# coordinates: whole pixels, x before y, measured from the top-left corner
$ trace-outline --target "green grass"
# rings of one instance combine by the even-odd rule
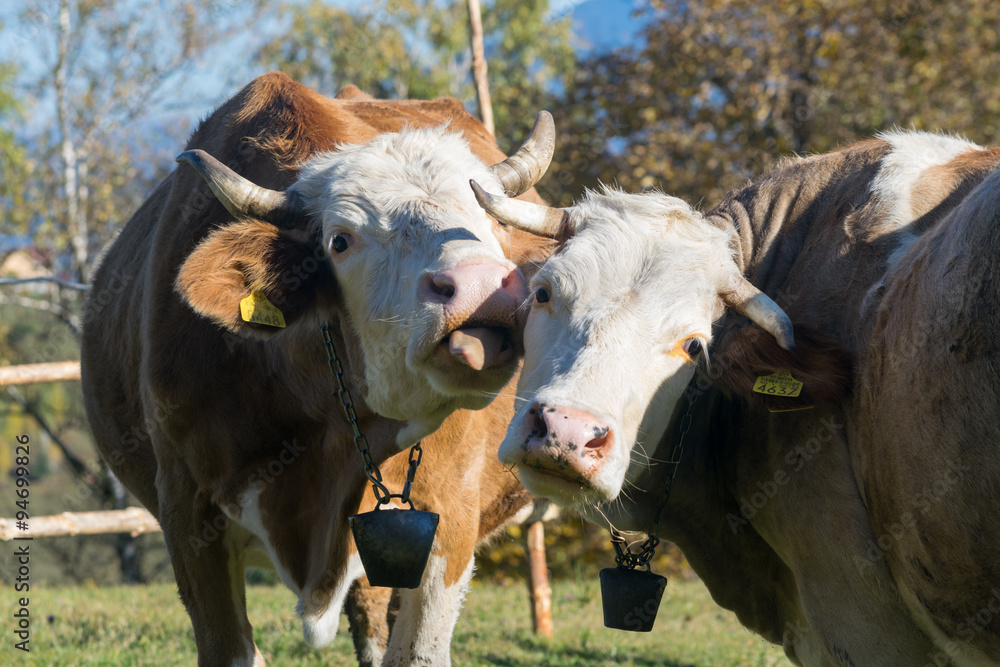
[[[556,582],[553,586],[554,640],[546,641],[533,636],[525,585],[473,584],[451,646],[454,665],[593,667],[611,665],[683,667],[717,666],[721,667],[789,665],[780,650],[742,628],[731,614],[714,605],[701,582],[673,580],[669,584],[652,633],[639,634],[608,630],[603,627],[598,581]],[[172,585],[157,584],[144,587],[81,587],[32,590],[30,608],[32,616],[30,655],[13,649],[9,631],[0,652],[0,664],[51,665],[155,665],[194,664],[196,658],[191,627]],[[341,622],[341,633],[330,647],[319,652],[308,648],[302,640],[300,625],[294,613],[295,596],[281,586],[250,586],[246,596],[258,646],[271,665],[355,665],[344,618]],[[9,615],[4,613],[9,629],[13,629]]]

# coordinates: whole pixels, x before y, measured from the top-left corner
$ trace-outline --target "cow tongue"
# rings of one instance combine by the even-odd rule
[[[449,335],[449,352],[465,364],[476,370],[481,370],[492,365],[496,362],[503,345],[503,334],[497,328],[487,327],[477,327],[473,328],[456,330]]]

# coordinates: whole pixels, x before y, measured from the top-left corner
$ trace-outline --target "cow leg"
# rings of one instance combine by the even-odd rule
[[[375,667],[381,664],[387,647],[389,634],[389,610],[393,589],[369,586],[366,577],[356,581],[349,591],[345,606],[356,654],[360,667]]]
[[[383,662],[384,666],[415,666],[440,667],[450,665],[450,647],[452,635],[474,570],[473,546],[471,540],[463,558],[461,548],[446,552],[438,549],[430,556],[420,588],[399,590],[400,609],[390,635],[388,648]],[[447,557],[437,553],[448,553]]]
[[[183,475],[172,475],[168,485],[162,473],[158,478],[161,526],[165,537],[180,595],[191,619],[194,630],[200,666],[263,667],[264,661],[253,640],[252,629],[246,614],[243,559],[249,535],[245,530],[227,518],[220,509],[197,493],[193,481]]]

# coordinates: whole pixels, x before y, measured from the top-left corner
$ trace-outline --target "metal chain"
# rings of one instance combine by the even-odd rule
[[[354,443],[364,462],[366,476],[372,484],[373,490],[379,505],[387,504],[394,498],[398,498],[413,509],[413,505],[410,496],[412,484],[418,466],[422,458],[422,450],[420,441],[411,447],[408,470],[403,490],[401,494],[392,494],[385,485],[379,467],[370,456],[368,440],[360,430],[351,394],[343,379],[343,368],[335,350],[327,323],[321,323],[320,327],[328,355],[328,364],[338,384],[338,395],[347,419],[351,425],[354,433]]]
[[[700,387],[689,396],[687,408],[681,420],[678,438],[673,447],[670,459],[667,463],[670,467],[667,474],[654,517],[647,530],[647,539],[643,542],[639,553],[634,553],[622,535],[615,529],[611,528],[611,541],[616,553],[615,561],[618,566],[627,569],[634,569],[641,566],[648,568],[660,540],[658,536],[662,514],[668,502],[674,478],[681,461],[685,437],[690,429],[693,421],[693,407],[702,391]]]

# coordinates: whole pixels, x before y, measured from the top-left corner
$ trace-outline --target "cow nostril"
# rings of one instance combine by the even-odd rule
[[[531,422],[531,429],[530,436],[536,438],[544,440],[548,435],[548,426],[542,414],[545,406],[538,404],[529,410]]]
[[[433,276],[430,285],[432,291],[436,294],[446,299],[452,298],[457,290],[451,277],[446,274],[442,273]]]
[[[606,426],[602,427],[593,427],[593,432],[594,438],[587,442],[585,446],[588,449],[600,449],[604,447],[609,440],[610,428]]]

